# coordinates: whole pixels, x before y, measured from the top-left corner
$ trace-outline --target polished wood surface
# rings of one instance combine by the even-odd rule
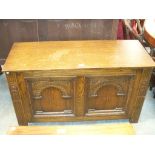
[[[145,20],[144,27],[144,37],[149,44],[153,47],[155,47],[155,20]]]
[[[66,41],[44,42],[37,42],[15,43],[13,46],[8,57],[3,69],[3,71],[15,71],[38,70],[47,70],[68,69],[75,69],[98,68],[111,68],[134,67],[151,67],[155,66],[155,64],[151,58],[139,42],[134,40],[132,41],[125,40],[121,41]]]
[[[138,122],[138,121],[145,97],[153,67],[155,66],[155,64],[139,42],[135,40],[129,41],[68,41],[48,42],[18,43],[14,45],[3,68],[6,74],[13,102],[19,125],[28,125],[29,122],[53,122],[58,121],[62,122],[69,121],[81,121],[111,119],[129,119],[130,122]]]
[[[102,125],[104,124],[90,125],[76,125],[52,126],[25,126],[11,127],[8,132],[7,134],[12,135],[134,135],[135,133],[135,131],[132,125],[128,123],[124,123],[122,124],[108,124]]]

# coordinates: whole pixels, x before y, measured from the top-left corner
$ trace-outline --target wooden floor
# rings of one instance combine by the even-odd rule
[[[135,133],[135,131],[131,124],[127,123],[122,123],[124,124],[107,124],[103,125],[99,124],[95,125],[77,125],[53,126],[25,126],[11,127],[8,132],[9,135],[94,135],[99,134],[108,135],[134,135]]]

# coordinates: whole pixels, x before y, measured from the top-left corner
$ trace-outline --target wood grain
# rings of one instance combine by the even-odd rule
[[[132,76],[121,76],[115,77],[107,76],[103,76],[99,77],[91,77],[89,83],[89,92],[87,100],[88,111],[88,115],[98,115],[106,113],[112,113],[114,112],[120,114],[124,112],[125,114],[126,110],[125,107],[127,103],[128,89],[133,86],[131,85],[129,85],[131,80]]]
[[[9,73],[9,76],[7,73],[7,77],[6,75],[8,82],[9,87],[11,94],[11,95],[13,102],[14,107],[18,121],[19,124],[22,125],[28,125],[28,119],[27,115],[30,115],[31,114],[30,110],[27,114],[26,111],[27,110],[23,107],[25,107],[24,102],[26,102],[22,100],[22,96],[21,93],[23,93],[20,89],[18,82],[17,74],[15,73]]]
[[[3,71],[18,71],[41,70],[47,70],[70,69],[80,69],[95,68],[93,69],[100,68],[119,68],[128,67],[132,68],[139,67],[154,67],[155,63],[148,54],[139,42],[135,40],[131,41],[126,40],[120,41],[105,41],[67,41],[39,42],[15,43],[11,50],[6,62],[3,68]]]
[[[134,135],[135,133],[135,131],[132,125],[128,123],[123,123],[125,124],[108,124],[102,125],[104,124],[90,125],[76,125],[66,126],[68,125],[62,126],[27,126],[11,127],[8,132],[7,134],[12,135]]]
[[[130,121],[131,122],[135,123],[138,122],[138,121],[140,114],[144,101],[146,93],[149,83],[151,77],[152,69],[143,69],[142,74],[141,72],[141,77],[139,83],[138,90],[136,91],[135,98],[136,96],[135,102],[132,109],[132,117]]]
[[[85,86],[86,82],[85,81],[85,77],[78,77],[76,81],[76,85],[75,96],[75,115],[78,116],[84,116],[85,114],[85,103],[86,105],[85,100],[85,88],[86,90]]]
[[[46,78],[37,78],[39,79],[27,78],[25,79],[27,83],[28,87],[28,91],[30,92],[31,100],[31,102],[33,106],[33,113],[36,114],[41,114],[43,115],[49,113],[53,116],[56,115],[56,116],[64,114],[69,114],[74,112],[74,77],[70,76],[72,77],[56,77],[50,78],[52,77]]]

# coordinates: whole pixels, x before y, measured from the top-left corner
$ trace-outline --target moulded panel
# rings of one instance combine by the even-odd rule
[[[74,116],[74,84],[74,78],[72,77],[53,77],[55,78],[50,77],[52,78],[30,78],[26,79],[28,87],[30,94],[31,102],[33,109],[33,111],[34,115],[47,116]]]
[[[133,86],[131,84],[131,78],[132,80],[133,76],[120,76],[116,77],[106,76],[101,76],[99,77],[92,77],[88,78],[88,82],[87,87],[88,90],[87,95],[88,104],[87,105],[87,111],[86,115],[90,115],[88,116],[95,115],[99,115],[108,114],[106,115],[113,114],[125,114],[127,109],[126,110],[127,104],[127,100]]]

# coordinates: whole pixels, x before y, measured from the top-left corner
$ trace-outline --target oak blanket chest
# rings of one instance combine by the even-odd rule
[[[58,41],[36,42],[28,42],[14,43],[2,71],[5,71],[15,110],[19,125],[28,125],[29,122],[41,122],[64,121],[100,120],[107,119],[129,119],[130,122],[137,122],[140,114],[152,71],[155,64],[138,40],[112,40],[95,40],[93,41]]]

